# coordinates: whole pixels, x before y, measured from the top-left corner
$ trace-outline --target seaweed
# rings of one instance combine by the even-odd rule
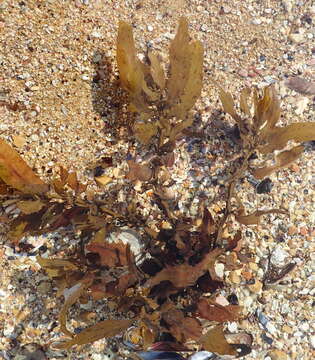
[[[146,62],[141,62],[137,57],[131,25],[124,22],[119,23],[117,42],[117,62],[122,86],[130,95],[130,109],[138,113],[139,117],[133,127],[134,133],[137,139],[144,144],[148,144],[153,136],[158,135],[160,148],[167,143],[173,147],[177,138],[183,130],[192,125],[193,119],[189,111],[191,110],[201,93],[203,74],[203,47],[200,41],[190,41],[188,30],[188,21],[181,17],[176,36],[170,45],[169,54],[170,59],[169,72],[165,71],[158,55],[149,50],[146,57]]]
[[[147,226],[145,216],[136,212],[137,204],[130,202],[123,213],[117,210],[117,199],[108,196],[102,199],[95,194],[88,194],[87,185],[80,182],[77,175],[60,166],[59,176],[46,183],[39,178],[14,149],[0,139],[0,182],[1,205],[7,212],[8,239],[12,246],[19,247],[22,238],[30,234],[43,234],[68,226],[80,239],[80,245],[71,256],[49,259],[37,256],[38,264],[56,284],[58,289],[56,296],[64,296],[64,303],[59,315],[60,330],[69,338],[53,345],[60,349],[68,349],[75,345],[83,345],[105,337],[111,337],[124,332],[137,350],[160,349],[174,351],[202,349],[221,355],[248,354],[253,339],[247,334],[227,334],[222,325],[228,321],[237,321],[243,318],[242,307],[235,302],[222,304],[215,301],[216,290],[227,285],[217,269],[219,264],[225,264],[231,271],[243,267],[234,259],[247,260],[239,254],[242,245],[242,232],[233,226],[232,218],[246,226],[259,224],[263,215],[273,213],[287,216],[287,209],[265,209],[247,213],[236,191],[237,185],[248,171],[257,179],[262,179],[287,166],[300,157],[304,149],[303,142],[315,140],[315,124],[301,122],[279,127],[280,104],[273,86],[264,88],[261,95],[257,90],[243,89],[240,95],[240,116],[231,95],[215,82],[225,112],[235,120],[240,138],[241,153],[226,183],[225,204],[216,211],[211,211],[210,207],[217,205],[214,200],[207,206],[200,202],[200,218],[195,219],[178,210],[176,200],[163,181],[170,178],[169,170],[175,162],[174,151],[176,141],[193,122],[191,111],[201,93],[203,74],[203,47],[200,41],[191,41],[188,31],[188,21],[181,17],[176,35],[170,46],[169,55],[170,59],[169,70],[165,70],[157,54],[149,50],[144,62],[138,60],[131,25],[119,22],[117,42],[117,61],[121,85],[128,93],[130,102],[129,110],[138,114],[133,128],[135,137],[144,145],[150,145],[157,137],[159,150],[148,162],[140,163],[128,159],[129,170],[125,181],[145,183],[152,195],[152,202],[160,209],[161,217],[167,226],[153,229]],[[93,300],[111,299],[114,308],[127,318],[104,320],[86,328],[76,335],[68,325],[68,311],[77,302],[84,302],[89,298]],[[126,226],[141,231],[147,243],[138,256],[129,244],[120,240],[110,241],[108,235]],[[106,158],[94,165],[97,185],[106,186],[112,179],[103,174],[103,170],[112,164],[112,158]],[[281,278],[295,266],[291,263],[283,269],[267,271],[264,281],[269,284]],[[274,164],[268,164],[264,161],[257,166],[251,165],[255,153],[260,158],[267,155],[274,155]],[[169,340],[163,342],[161,333]],[[252,105],[248,103],[252,94]]]

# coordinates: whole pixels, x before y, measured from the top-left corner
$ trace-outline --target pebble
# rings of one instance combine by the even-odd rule
[[[93,63],[95,63],[95,64],[100,62],[102,59],[102,55],[100,54],[95,54],[93,57]]]
[[[266,325],[269,321],[269,320],[258,308],[256,311],[256,315],[260,323],[263,327],[266,327]]]
[[[101,38],[102,36],[102,34],[96,30],[94,30],[93,32],[92,30],[91,36],[95,38]]]
[[[315,348],[315,335],[311,335],[310,338],[310,343],[314,350]]]
[[[36,134],[32,134],[30,138],[31,138],[32,141],[38,141],[39,140],[39,136]]]
[[[273,339],[265,334],[266,333],[262,333],[262,337],[261,335],[263,341],[270,345],[273,343]]]
[[[244,78],[248,77],[248,71],[244,69],[242,69],[238,71],[238,75]]]
[[[215,272],[216,274],[219,278],[223,278],[224,276],[224,264],[220,263],[216,263],[218,264],[215,264]]]
[[[191,355],[188,359],[189,360],[209,360],[213,358],[214,358],[215,355],[213,353],[206,351],[200,351]]]
[[[259,18],[255,18],[252,20],[252,24],[255,25],[260,25],[262,22],[263,21]]]
[[[257,280],[255,280],[255,283],[250,285],[248,285],[249,290],[254,293],[260,293],[262,290],[263,285],[261,281]]]
[[[238,328],[238,324],[235,322],[229,322],[227,326],[229,331],[233,333],[237,332]]]
[[[147,29],[150,33],[151,32],[153,31],[153,26],[149,25],[148,24]]]
[[[265,327],[266,329],[271,335],[275,335],[277,332],[277,330],[275,326],[270,322],[268,322]]]
[[[272,360],[287,360],[288,358],[286,354],[286,353],[281,350],[276,349],[271,351],[268,354],[271,359]]]
[[[200,28],[201,31],[206,32],[208,28],[207,29],[207,25],[203,24],[202,24]]]
[[[294,33],[290,34],[288,38],[294,43],[302,43],[304,40],[304,34],[298,33]]]
[[[68,110],[62,103],[61,105],[61,111],[65,116],[68,114]]]
[[[309,101],[310,100],[306,97],[302,97],[296,102],[296,106],[295,113],[298,115],[302,115],[306,108],[307,108]]]
[[[277,245],[275,249],[272,253],[270,260],[272,265],[279,267],[284,266],[287,258],[288,258],[289,254],[283,249],[281,245]]]
[[[264,81],[268,84],[270,85],[271,84],[275,83],[276,81],[272,76],[266,75],[268,76],[264,76]]]
[[[230,277],[231,282],[235,284],[239,284],[241,280],[240,276],[239,276],[238,272],[234,271],[233,270],[230,274],[229,279]]]

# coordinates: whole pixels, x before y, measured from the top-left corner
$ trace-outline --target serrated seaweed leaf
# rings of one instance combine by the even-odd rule
[[[4,183],[12,187],[25,193],[34,194],[40,194],[44,193],[48,191],[48,185],[39,178],[26,163],[17,152],[9,145],[4,141],[0,139],[0,177]]]
[[[197,319],[190,317],[185,317],[182,311],[177,309],[173,308],[163,314],[163,319],[167,324],[171,333],[176,339],[178,342],[183,343],[190,339],[198,340],[202,334],[202,328],[200,323]]]
[[[167,84],[168,92],[167,102],[170,107],[170,115],[175,116],[180,119],[184,118],[188,110],[190,110],[200,95],[202,86],[203,70],[203,47],[200,41],[190,42],[188,31],[188,24],[186,18],[181,18],[179,22],[179,27],[176,35],[170,46],[170,77]]]
[[[256,91],[254,93],[254,97],[255,115],[253,121],[254,125],[257,130],[261,130],[262,134],[268,134],[269,131],[274,128],[276,124],[280,117],[280,112],[281,112],[279,100],[278,99],[273,84],[271,86],[264,88],[264,93],[262,98],[259,100]]]
[[[280,169],[288,166],[301,156],[300,155],[304,152],[304,146],[300,145],[301,146],[297,146],[292,149],[279,153],[275,158],[275,165],[269,166],[264,167],[256,169],[253,171],[253,175],[258,179],[262,179],[265,177],[269,176],[271,173]]]
[[[134,320],[105,320],[83,330],[77,335],[72,339],[54,346],[60,349],[68,349],[75,345],[82,345],[90,343],[99,340],[103,338],[113,337],[113,336],[117,335],[131,326]]]
[[[127,251],[127,245],[120,241],[111,243],[104,240],[101,242],[96,242],[94,241],[86,246],[87,251],[99,254],[100,258],[101,265],[106,266],[112,267],[119,266],[124,266],[128,265],[127,256],[126,257]]]
[[[288,212],[284,210],[278,209],[271,209],[269,210],[258,210],[250,214],[246,215],[240,214],[235,216],[235,219],[240,223],[244,225],[256,225],[260,224],[261,216],[269,214],[279,214],[288,215]]]
[[[92,284],[93,278],[93,276],[89,276],[85,278],[80,280],[80,282],[79,282],[74,285],[69,289],[65,289],[63,293],[65,300],[64,304],[59,314],[59,318],[60,330],[65,334],[71,337],[75,334],[70,332],[67,328],[67,313],[71,306],[84,294],[88,287]]]
[[[22,238],[24,236],[26,227],[27,227],[28,223],[27,221],[19,220],[17,218],[16,222],[12,223],[11,226],[10,230],[8,233],[8,239],[15,245],[19,243],[19,242]]]
[[[247,88],[242,89],[240,96],[240,108],[243,113],[248,116],[250,116],[251,115],[250,108],[248,104],[248,101],[251,91],[250,89],[246,87]]]
[[[235,109],[235,106],[234,101],[232,95],[224,90],[216,81],[212,80],[212,81],[219,90],[219,95],[223,108],[224,112],[225,112],[232,116],[234,120],[239,124],[240,118]]]
[[[205,255],[204,259],[194,266],[187,264],[183,264],[175,266],[168,266],[159,272],[145,283],[145,287],[152,287],[158,284],[163,281],[170,281],[175,287],[180,288],[194,285],[197,280],[201,276],[207,271],[214,267],[215,262],[218,256],[222,254],[225,250],[217,248]]]
[[[228,343],[224,335],[223,328],[222,324],[211,329],[204,335],[200,338],[199,342],[203,347],[205,350],[216,353],[220,355],[237,355],[237,351]]]
[[[197,315],[202,318],[206,319],[210,321],[222,322],[231,321],[235,321],[239,319],[240,315],[241,307],[237,305],[231,305],[223,306],[216,303],[205,298],[200,298],[197,304]]]
[[[298,143],[315,140],[315,123],[307,122],[300,122],[291,124],[285,127],[277,127],[270,131],[266,136],[265,140],[267,144],[263,146],[259,149],[261,153],[265,154],[273,152],[275,150],[283,149],[287,144],[291,140],[298,142]]]
[[[179,98],[182,93],[182,89],[185,85],[187,80],[187,75],[186,71],[190,66],[190,58],[187,56],[189,43],[188,24],[187,19],[181,17],[179,23],[177,33],[174,39],[171,43],[170,48],[170,76],[167,83],[168,93],[168,103],[171,104]]]
[[[123,21],[120,21],[119,24],[117,42],[117,62],[120,75],[120,79],[122,84],[130,93],[134,94],[138,93],[142,89],[143,75],[141,68],[136,55],[136,51],[133,36],[132,30],[132,26],[127,23]]]
[[[126,177],[128,180],[133,181],[137,180],[142,181],[148,181],[152,178],[153,172],[151,168],[148,165],[136,163],[134,160],[128,160],[129,172]]]
[[[123,21],[120,21],[118,30],[116,55],[118,68],[119,69],[120,79],[123,86],[130,94],[132,103],[138,111],[147,112],[149,111],[148,107],[141,93],[145,85],[144,78],[143,67],[137,56],[133,37],[132,26]]]
[[[17,207],[25,214],[30,214],[35,213],[41,210],[45,205],[46,204],[39,200],[23,200],[25,201],[20,201],[17,203]]]
[[[37,256],[36,259],[39,264],[47,273],[49,277],[53,279],[53,278],[61,276],[67,272],[68,271],[75,271],[79,270],[78,266],[73,263],[73,262],[69,260],[59,259],[48,259]]]
[[[181,96],[179,97],[178,102],[171,110],[171,113],[179,119],[183,119],[188,111],[192,108],[201,94],[203,74],[203,47],[200,41],[195,41],[189,45],[188,51],[190,52],[186,55],[190,55],[190,66],[187,70],[187,80]]]

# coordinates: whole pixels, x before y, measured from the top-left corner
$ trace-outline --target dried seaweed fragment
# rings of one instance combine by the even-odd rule
[[[73,339],[67,341],[59,344],[55,344],[55,347],[61,349],[68,349],[75,345],[82,345],[90,343],[98,340],[103,338],[112,337],[120,333],[125,330],[130,326],[131,326],[134,320],[105,320],[85,329],[78,334],[73,337]]]
[[[206,271],[210,270],[214,271],[214,264],[218,256],[222,254],[224,250],[217,248],[207,254],[196,266],[192,266],[188,264],[183,264],[175,266],[168,266],[146,282],[145,285],[147,287],[152,287],[158,284],[163,281],[170,281],[175,287],[180,288],[194,285],[198,278],[203,275]]]
[[[315,123],[298,122],[282,127],[276,126],[281,114],[280,104],[273,85],[264,88],[261,98],[255,89],[253,92],[253,101],[254,113],[252,114],[248,101],[250,96],[250,89],[246,88],[241,91],[240,108],[244,116],[239,115],[236,110],[232,96],[226,92],[215,82],[214,83],[219,89],[219,94],[224,110],[231,115],[236,122],[239,130],[242,143],[245,161],[244,166],[252,154],[256,152],[263,154],[271,153],[276,150],[284,150],[290,140],[299,143],[315,140]],[[262,167],[251,170],[254,176],[261,179],[282,168],[286,167],[294,161],[299,158],[303,151],[303,146],[299,145],[287,150],[281,152],[275,156],[275,165]],[[241,174],[241,170],[237,173]]]
[[[29,194],[40,194],[44,193],[48,191],[48,185],[43,182],[32,170],[14,149],[4,141],[0,139],[0,177],[2,181],[6,184],[11,186],[16,189]]]
[[[203,63],[203,47],[200,41],[190,42],[188,31],[188,21],[184,18],[180,18],[178,30],[176,35],[170,46],[170,76],[167,82],[167,103],[170,108],[170,115],[181,119],[195,103],[201,92],[202,85],[203,71],[202,67]]]
[[[219,325],[209,330],[206,334],[201,337],[199,341],[202,345],[205,350],[216,353],[220,355],[237,355],[237,352],[227,341],[224,334],[222,325]]]
[[[131,26],[123,21],[119,23],[117,42],[117,62],[122,85],[129,92],[132,109],[140,114],[141,122],[134,125],[134,131],[138,140],[144,144],[148,144],[153,136],[160,134],[159,146],[163,146],[167,140],[174,146],[174,141],[181,132],[192,124],[192,119],[189,115],[189,111],[194,105],[201,92],[203,73],[203,47],[200,41],[190,41],[188,30],[188,24],[186,18],[181,18],[176,35],[170,46],[170,76],[166,78],[163,67],[157,55],[149,50],[145,64],[137,58]]]

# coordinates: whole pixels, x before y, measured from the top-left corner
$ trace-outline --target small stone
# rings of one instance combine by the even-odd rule
[[[26,142],[26,139],[23,137],[18,135],[14,135],[13,137],[12,135],[13,144],[17,147],[23,147]]]
[[[295,113],[298,115],[302,115],[305,109],[306,109],[309,102],[309,99],[307,97],[303,97],[301,98],[296,102],[296,106]]]
[[[251,270],[256,271],[258,270],[258,265],[256,263],[250,262],[248,265]]]
[[[147,29],[150,33],[151,32],[153,31],[153,26],[149,25],[148,24]]]
[[[216,263],[215,266],[215,272],[218,277],[222,279],[224,276],[224,264],[220,263]]]
[[[313,336],[310,336],[310,342],[311,346],[315,349],[315,335],[311,335]]]
[[[293,331],[292,328],[287,325],[283,325],[282,330],[283,332],[288,334],[292,334]]]
[[[304,41],[304,34],[298,33],[293,33],[291,34],[290,34],[288,38],[290,38],[288,39],[294,43],[300,43]]]
[[[267,75],[265,77],[264,75],[264,80],[268,85],[269,83],[269,85],[274,83],[277,81],[271,76]]]
[[[233,333],[237,332],[238,328],[238,326],[236,322],[229,322],[227,326],[229,331],[232,333]]]
[[[271,264],[277,267],[280,267],[285,265],[286,260],[289,255],[282,247],[281,245],[277,245],[275,249],[272,253],[270,260]]]
[[[207,30],[208,29],[206,24],[202,24],[200,28],[201,31],[206,32]]]
[[[293,225],[294,226],[290,226],[288,230],[288,234],[291,236],[297,234],[298,229],[297,228],[297,227]]]
[[[244,279],[248,281],[249,280],[253,278],[251,277],[253,277],[251,272],[249,271],[243,270],[242,273],[242,277],[243,275]]]
[[[102,55],[100,54],[95,54],[93,57],[93,63],[99,63],[102,59]]]
[[[300,327],[301,330],[305,332],[307,332],[309,330],[309,326],[308,322],[303,322]]]
[[[262,289],[263,284],[262,283],[261,281],[257,280],[256,279],[254,284],[248,285],[249,290],[254,293],[260,293]]]
[[[83,74],[81,78],[83,79],[81,80],[88,81],[89,80],[89,76],[85,74],[84,75]]]
[[[271,351],[268,354],[272,360],[288,360],[288,355],[287,357],[286,353],[281,350],[276,349]]]
[[[65,116],[68,114],[68,110],[62,103],[61,105],[61,111]]]
[[[277,332],[277,330],[275,326],[270,322],[268,322],[265,327],[268,332],[273,335],[275,335]]]
[[[32,141],[38,141],[39,140],[39,136],[36,134],[32,134],[30,138],[31,138]]]
[[[294,172],[299,172],[300,171],[300,167],[295,163],[290,166],[290,170]]]
[[[252,20],[252,24],[255,25],[260,25],[262,22],[263,21],[259,18],[255,18]]]
[[[228,306],[230,304],[228,300],[223,296],[222,295],[218,295],[215,299],[215,302],[220,305],[223,306]]]
[[[26,80],[25,85],[27,88],[30,88],[35,84],[31,81],[27,81]]]
[[[93,32],[92,30],[91,36],[95,38],[101,38],[102,37],[101,33],[96,30],[94,30]]]
[[[231,282],[235,284],[239,284],[241,280],[240,276],[239,276],[238,272],[234,271],[233,270],[230,274],[229,279],[230,277]]]
[[[224,14],[228,14],[231,13],[232,9],[232,8],[226,5],[223,5],[222,8],[222,10]]]
[[[253,70],[249,70],[248,72],[248,76],[252,78],[256,77],[257,75],[257,73]]]
[[[309,232],[307,227],[304,226],[299,229],[299,233],[304,236],[308,235],[308,231]]]
[[[248,71],[244,69],[242,69],[238,71],[238,75],[245,78],[248,76]]]
[[[273,339],[265,334],[266,333],[262,333],[262,337],[261,335],[263,341],[270,345],[273,343]]]

